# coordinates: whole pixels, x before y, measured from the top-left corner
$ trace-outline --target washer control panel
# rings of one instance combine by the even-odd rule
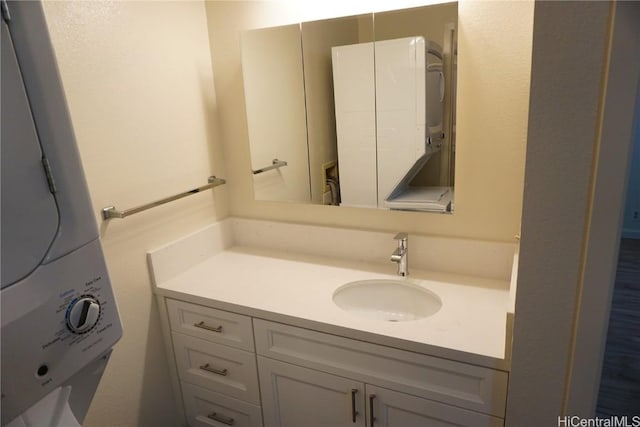
[[[122,328],[99,240],[96,240],[51,263],[42,265],[19,283],[2,290],[2,332],[1,339],[3,348],[11,348],[11,352],[3,352],[0,362],[2,372],[1,383],[2,395],[1,410],[3,419],[11,420],[57,387],[64,383],[86,365],[109,351],[122,335]]]
[[[99,301],[92,295],[83,295],[78,298],[74,299],[68,307],[65,316],[67,328],[74,334],[83,334],[88,332],[96,326],[100,315],[101,309]]]

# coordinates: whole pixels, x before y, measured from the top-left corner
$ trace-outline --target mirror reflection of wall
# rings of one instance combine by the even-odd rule
[[[254,30],[244,33],[242,39],[242,56],[252,169],[262,169],[276,159],[286,161],[286,166],[271,168],[254,176],[254,197],[258,200],[276,200],[354,206],[446,212],[452,208],[455,149],[455,31],[457,23],[457,2],[418,8],[310,22],[291,26]],[[383,46],[393,44],[392,40],[413,38],[423,44],[423,77],[406,70],[406,64],[395,64],[396,71],[389,72],[389,67],[374,62],[374,57],[384,57]],[[410,76],[414,81],[408,85],[382,84],[386,69],[392,81]],[[337,62],[335,56],[351,46],[365,49],[351,60],[345,52]],[[412,106],[399,108],[396,94],[403,91],[410,97],[404,101]],[[338,68],[355,73],[350,80],[336,79]],[[429,111],[440,108],[439,123],[429,123]],[[409,52],[400,51],[390,56],[404,59]],[[354,94],[352,90],[370,87],[371,91]],[[439,51],[439,59],[428,55],[429,51]],[[385,105],[384,91],[393,95]],[[299,145],[296,149],[284,147],[295,142]],[[400,197],[394,203],[392,193]]]
[[[251,145],[251,171],[254,177],[254,197],[259,200],[276,200],[302,202],[311,201],[310,190],[304,83],[302,61],[300,25],[296,24],[245,32],[242,38],[242,57],[248,128]],[[276,167],[275,161],[285,162],[286,166]]]

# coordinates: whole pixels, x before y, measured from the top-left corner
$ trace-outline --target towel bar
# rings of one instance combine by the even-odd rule
[[[208,184],[197,188],[168,197],[163,199],[130,209],[119,211],[113,206],[106,207],[101,210],[103,220],[107,220],[113,218],[123,219],[129,216],[164,204],[181,198],[207,190],[226,183],[226,180],[213,176],[208,177]]]
[[[287,166],[287,162],[285,161],[280,160],[276,158],[277,159],[273,159],[272,164],[272,165],[255,170],[252,171],[253,175],[265,172],[270,170],[277,169],[284,166]]]

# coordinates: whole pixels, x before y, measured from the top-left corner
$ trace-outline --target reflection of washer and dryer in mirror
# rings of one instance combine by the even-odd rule
[[[417,184],[417,177],[442,146],[444,141],[445,83],[442,48],[436,43],[419,36],[398,39],[363,43],[332,48],[333,74],[341,201],[342,206],[372,207],[443,212],[452,211],[453,188]]]
[[[1,253],[2,257],[1,294],[2,385],[1,416],[3,426],[78,426],[83,421],[114,345],[122,336],[122,329],[102,250],[97,227],[42,7],[40,2],[6,2],[2,1],[2,117],[1,174],[2,220]]]

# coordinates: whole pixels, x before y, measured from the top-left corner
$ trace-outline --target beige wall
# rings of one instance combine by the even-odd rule
[[[637,54],[640,47],[640,5],[636,2],[540,2],[536,4],[532,66],[532,90],[526,168],[526,182],[512,361],[506,426],[535,425],[558,425],[558,415],[593,417],[607,330],[609,306],[614,285],[624,200],[624,190],[633,130],[633,116],[640,71],[640,58]]]
[[[45,10],[96,215],[102,207],[113,204],[121,210],[205,184],[209,174],[225,175],[217,130],[217,105],[214,91],[205,13],[203,2],[45,2]],[[124,336],[116,346],[84,426],[177,426],[157,308],[153,302],[145,255],[148,250],[193,231],[226,215],[225,186],[122,220],[112,220],[100,229],[111,277],[124,327]]]
[[[456,176],[456,212],[452,215],[427,214],[254,201],[250,174],[246,172],[250,161],[245,113],[240,55],[239,32],[253,28],[291,23],[294,19],[289,9],[276,3],[260,2],[206,2],[216,89],[220,103],[220,117],[226,160],[229,172],[230,212],[237,216],[393,231],[400,230],[426,234],[506,241],[511,241],[520,229],[520,224],[527,125],[533,10],[533,2],[484,2],[464,1],[459,4],[459,27],[458,110]],[[313,19],[307,14],[303,19]]]
[[[527,154],[527,186],[525,194],[514,329],[514,343],[507,412],[508,425],[518,426],[525,420],[536,425],[557,424],[557,417],[563,414],[563,402],[569,366],[574,315],[582,266],[583,236],[588,225],[591,178],[596,140],[598,136],[599,104],[602,93],[603,62],[606,58],[609,4],[604,2],[591,2],[588,7],[567,2],[544,2],[536,7],[535,44],[533,59],[531,108]]]

